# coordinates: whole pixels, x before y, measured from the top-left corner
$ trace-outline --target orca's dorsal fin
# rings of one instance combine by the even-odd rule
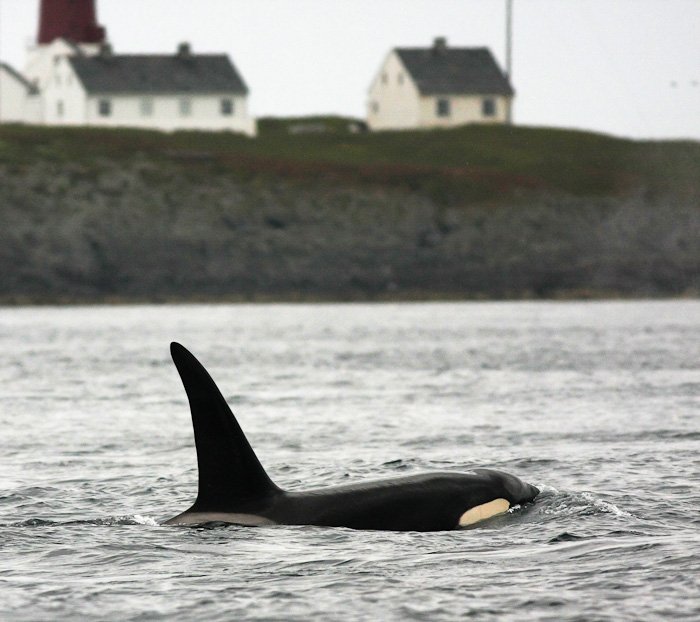
[[[188,396],[193,424],[199,471],[198,497],[193,507],[201,511],[210,510],[234,510],[241,502],[250,501],[267,496],[280,490],[268,476],[251,447],[233,414],[211,376],[193,355],[180,344],[173,342],[171,346],[171,354]]]

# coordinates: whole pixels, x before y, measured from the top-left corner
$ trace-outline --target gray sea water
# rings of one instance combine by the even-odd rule
[[[336,305],[113,306],[0,309],[0,620],[458,620],[666,620],[700,619],[700,301],[633,301]],[[177,528],[157,524],[189,506],[196,492],[196,460],[187,400],[167,351],[170,340],[180,340],[202,360],[217,381],[271,477],[282,487],[299,489],[435,470],[466,470],[480,465],[509,471],[543,489],[536,502],[470,530],[440,533],[367,532],[315,527],[251,527]]]

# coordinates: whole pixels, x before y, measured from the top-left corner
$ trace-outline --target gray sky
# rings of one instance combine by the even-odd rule
[[[98,0],[98,16],[117,52],[172,52],[179,41],[190,41],[197,52],[228,52],[250,86],[252,114],[284,116],[324,113],[364,116],[367,87],[387,51],[394,46],[428,46],[436,35],[447,36],[450,46],[489,46],[502,65],[504,61],[505,0]],[[514,85],[516,89],[515,120],[521,124],[584,128],[622,136],[663,138],[682,137],[700,140],[700,0],[514,0]],[[22,69],[27,45],[36,35],[39,0],[0,0],[0,59]]]

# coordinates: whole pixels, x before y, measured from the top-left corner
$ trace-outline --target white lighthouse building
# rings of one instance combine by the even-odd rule
[[[173,54],[151,55],[116,55],[107,41],[105,29],[97,25],[94,0],[42,0],[37,44],[29,52],[27,63],[23,75],[7,65],[0,65],[0,121],[52,125],[136,127],[171,131],[181,129],[204,130],[227,130],[255,136],[257,126],[248,109],[248,87],[227,54],[195,54],[187,43],[181,44]]]

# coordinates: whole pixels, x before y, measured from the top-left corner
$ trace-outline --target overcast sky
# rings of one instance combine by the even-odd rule
[[[284,116],[334,113],[364,117],[367,87],[389,49],[396,46],[429,46],[434,36],[446,36],[451,46],[488,46],[504,65],[505,0],[98,0],[98,17],[117,53],[172,52],[179,41],[191,41],[195,52],[228,52],[251,89],[252,114]],[[663,138],[680,137],[700,139],[700,0],[514,0],[514,85],[516,89],[515,122],[522,124],[584,128],[622,136]],[[0,0],[0,59],[20,69],[24,66],[26,46],[36,38],[39,0]]]

